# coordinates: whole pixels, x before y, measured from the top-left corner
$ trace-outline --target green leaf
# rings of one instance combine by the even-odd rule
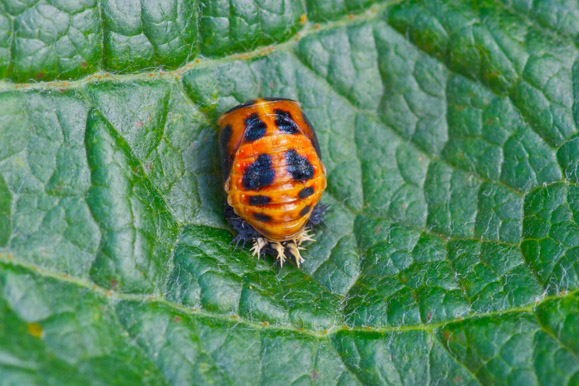
[[[204,0],[140,1],[116,0],[56,1],[0,1],[0,385],[25,385],[355,384],[579,384],[579,5],[565,0],[390,1]],[[222,176],[217,155],[216,120],[223,111],[257,96],[280,96],[299,100],[317,132],[328,174],[328,188],[322,201],[332,206],[324,224],[306,250],[303,270],[291,265],[277,268],[272,258],[257,261],[246,249],[231,246],[234,235],[224,220]]]

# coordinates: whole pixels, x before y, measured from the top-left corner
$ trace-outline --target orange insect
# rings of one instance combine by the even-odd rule
[[[293,256],[298,266],[304,261],[299,252],[304,241],[313,240],[307,228],[320,224],[326,207],[318,203],[326,186],[326,177],[315,132],[296,101],[279,98],[261,98],[244,103],[224,113],[219,120],[219,140],[227,197],[226,215],[230,224],[237,232],[236,243],[253,241],[252,253],[259,257],[262,251],[274,254],[282,266],[288,256]]]

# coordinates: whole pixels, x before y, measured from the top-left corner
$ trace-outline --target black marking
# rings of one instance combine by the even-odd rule
[[[245,126],[245,131],[244,136],[247,141],[254,141],[264,136],[266,132],[267,126],[259,117],[257,113],[253,113],[247,118],[246,118],[244,122]]]
[[[307,180],[313,178],[314,174],[314,169],[313,165],[309,162],[307,158],[302,156],[298,154],[296,150],[291,149],[286,152],[286,159],[288,166],[288,170],[289,172],[295,180],[302,181]]]
[[[274,112],[276,114],[275,123],[278,128],[283,132],[291,134],[296,134],[299,132],[298,127],[296,123],[289,112],[279,109],[275,109]]]
[[[232,207],[225,203],[225,216],[228,222],[238,235],[231,241],[234,242],[236,247],[240,244],[241,242],[244,246],[246,242],[252,241],[260,236],[260,234],[244,220],[239,217],[234,211]]]
[[[310,211],[311,207],[310,205],[306,206],[300,211],[300,212],[299,216],[301,217],[305,215]]]
[[[322,223],[325,213],[328,211],[329,205],[325,204],[317,204],[314,208],[310,216],[308,223],[312,226],[316,226]]]
[[[321,152],[317,138],[315,131],[311,123],[308,119],[304,112],[302,110],[302,118],[306,124],[309,128],[312,134],[312,136],[311,140],[315,150],[320,160],[322,159]]]
[[[228,123],[220,132],[219,139],[219,143],[222,160],[222,168],[225,180],[229,174],[231,167],[232,159],[232,155],[228,153],[228,149],[227,148],[232,136],[232,127]]]
[[[257,190],[269,185],[274,181],[275,172],[272,167],[271,157],[266,154],[260,154],[257,159],[247,167],[243,175],[242,182],[245,189],[250,190]]]
[[[267,215],[260,213],[254,213],[253,216],[255,219],[261,222],[267,222],[271,221],[271,217]]]
[[[258,195],[254,196],[250,196],[249,199],[249,204],[255,206],[265,205],[269,203],[271,200],[272,199],[268,196]]]
[[[246,102],[245,102],[234,107],[226,111],[223,115],[230,113],[236,110],[254,105],[256,102],[256,100],[250,100]]]
[[[314,188],[312,187],[308,187],[303,189],[298,193],[298,198],[303,199],[307,197],[308,197],[314,193]]]
[[[287,101],[296,102],[295,100],[287,98],[271,97],[264,97],[266,98],[261,98],[265,101],[273,101],[271,102],[280,101]]]

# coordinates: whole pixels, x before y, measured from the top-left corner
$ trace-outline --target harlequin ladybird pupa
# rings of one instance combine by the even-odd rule
[[[262,252],[274,255],[282,267],[287,257],[293,257],[299,268],[303,260],[300,251],[303,241],[314,241],[308,229],[321,223],[326,207],[318,203],[326,187],[326,173],[321,158],[320,150],[314,130],[296,101],[279,98],[260,98],[239,105],[224,113],[219,119],[219,142],[227,196],[226,215],[228,221],[237,234],[235,240],[236,244],[253,241],[252,253],[259,258]]]

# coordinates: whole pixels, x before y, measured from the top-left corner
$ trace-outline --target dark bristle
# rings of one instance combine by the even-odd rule
[[[329,205],[325,204],[317,204],[312,211],[308,223],[312,225],[313,226],[317,226],[323,223],[323,220],[326,213],[327,213],[329,209]]]
[[[234,211],[232,207],[226,204],[225,209],[225,215],[226,219],[235,232],[237,232],[237,236],[234,239],[237,244],[240,242],[247,242],[252,241],[260,236],[260,234],[244,220],[237,215]]]

